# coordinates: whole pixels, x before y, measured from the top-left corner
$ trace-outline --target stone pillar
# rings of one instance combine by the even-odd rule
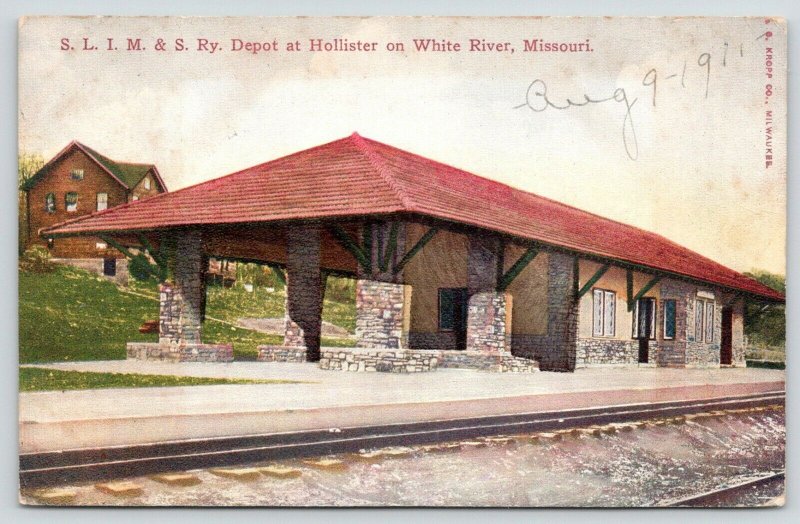
[[[365,279],[358,279],[356,286],[356,329],[357,347],[364,348],[398,349],[407,347],[408,327],[407,296],[410,292],[410,286],[396,283]]]
[[[302,347],[306,349],[307,361],[319,361],[320,345],[322,301],[322,284],[320,264],[320,229],[316,224],[307,226],[291,226],[287,228],[286,249],[287,256],[286,273],[285,331],[284,346]]]
[[[469,297],[467,319],[466,347],[468,351],[478,351],[498,353],[510,353],[511,314],[511,303],[507,294],[497,290],[498,271],[502,269],[502,245],[497,238],[470,236],[468,259],[468,291]]]
[[[574,258],[569,255],[551,252],[548,257],[548,332],[544,346],[540,353],[540,369],[550,371],[574,371],[576,363],[579,303],[574,294],[573,282],[574,276]]]
[[[159,344],[169,346],[171,351],[179,351],[178,347],[188,344],[199,344],[201,340],[201,329],[204,288],[202,262],[202,239],[200,230],[193,230],[177,235],[174,239],[174,252],[171,261],[173,282],[160,285],[160,305]]]
[[[360,348],[397,349],[406,348],[410,317],[409,307],[411,290],[410,286],[402,284],[402,272],[394,275],[393,268],[404,254],[406,229],[404,223],[381,222],[372,224],[365,228],[364,234],[371,235],[371,249],[368,255],[370,259],[371,271],[367,272],[359,266],[356,287],[356,345]],[[396,227],[396,244],[393,248],[390,241],[392,236],[391,229]]]

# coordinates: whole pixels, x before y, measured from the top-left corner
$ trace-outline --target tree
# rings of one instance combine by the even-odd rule
[[[785,347],[785,307],[781,305],[766,305],[762,303],[748,301],[745,305],[744,318],[744,325],[745,333],[753,345],[775,347]],[[785,293],[785,279],[783,275],[775,274],[762,270],[755,270],[744,274],[779,292]]]
[[[18,156],[18,223],[19,227],[18,244],[19,253],[22,254],[29,240],[28,233],[27,198],[27,192],[22,190],[23,185],[43,167],[45,163],[44,159],[40,154],[36,153],[21,152]]]

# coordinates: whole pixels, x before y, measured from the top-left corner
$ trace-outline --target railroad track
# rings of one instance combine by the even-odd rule
[[[694,507],[713,506],[717,503],[733,497],[750,489],[769,484],[773,482],[785,480],[785,470],[780,470],[754,479],[750,479],[731,485],[723,486],[716,489],[683,498],[670,500],[657,504],[657,506],[664,507]]]
[[[507,415],[500,415],[384,425],[338,428],[237,437],[214,438],[103,448],[20,454],[20,486],[26,488],[145,475],[163,472],[225,466],[255,462],[353,452],[366,448],[419,445],[496,435],[551,431],[576,427],[672,417],[694,413],[775,405],[784,406],[785,391],[773,392],[695,400],[674,401]]]

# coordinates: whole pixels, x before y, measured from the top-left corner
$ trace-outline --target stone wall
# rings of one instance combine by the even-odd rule
[[[322,282],[320,266],[320,234],[319,227],[315,225],[299,226],[287,227],[287,269],[286,276],[287,280],[285,304],[285,328],[284,345],[294,347],[305,347],[308,351],[308,360],[315,361],[319,359],[321,328],[322,294]]]
[[[602,365],[637,365],[639,354],[639,340],[621,340],[597,338],[580,338],[578,342],[576,366],[581,367],[590,366],[595,364]],[[657,363],[659,358],[659,343],[655,340],[650,340],[649,346],[648,363]]]
[[[472,369],[493,372],[535,372],[539,371],[539,364],[535,360],[526,358],[517,357],[507,353],[492,353],[481,351],[442,351],[439,367],[444,368]]]
[[[406,323],[405,297],[407,292],[403,284],[370,280],[358,279],[356,287],[356,322],[355,333],[358,348],[396,349],[408,347],[408,335],[404,331]]]
[[[261,362],[307,362],[307,353],[306,348],[302,347],[262,345],[261,345],[258,348],[258,355],[257,360]]]
[[[433,371],[437,368],[440,358],[440,353],[436,351],[397,350],[336,348],[321,348],[320,369],[328,370],[400,373],[409,373]]]
[[[540,368],[545,371],[571,371],[575,369],[577,356],[577,337],[579,305],[573,294],[573,256],[558,253],[550,253],[548,259],[548,287],[547,292],[548,320],[547,335],[528,335],[512,336],[511,349],[512,354],[538,360]]]
[[[127,344],[126,351],[127,359],[134,360],[180,362],[233,362],[233,345],[201,344],[186,344],[179,347],[166,346],[158,343],[150,343],[132,342]]]

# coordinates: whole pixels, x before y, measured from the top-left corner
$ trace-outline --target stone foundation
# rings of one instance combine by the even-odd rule
[[[439,367],[446,368],[472,369],[493,372],[521,372],[526,373],[539,371],[539,364],[534,360],[526,358],[517,357],[507,353],[493,353],[473,351],[442,351]]]
[[[320,369],[326,370],[401,373],[411,373],[433,371],[438,367],[441,352],[433,351],[396,350],[339,348],[321,348]]]
[[[91,272],[104,277],[118,285],[127,286],[129,278],[128,265],[128,261],[125,257],[116,259],[116,274],[113,276],[108,276],[104,274],[104,258],[53,258],[50,260],[54,263],[71,266]]]
[[[262,345],[258,347],[258,355],[257,360],[261,362],[291,362],[298,363],[307,362],[307,351],[305,347],[282,346]]]
[[[233,362],[233,345],[197,344],[188,344],[181,346],[172,346],[155,343],[132,342],[127,344],[126,352],[128,360],[183,362]]]
[[[639,340],[625,340],[590,338],[578,339],[576,367],[584,367],[594,365],[638,365],[639,351]],[[659,347],[656,340],[651,340],[649,346],[648,364],[654,364],[659,362]]]

